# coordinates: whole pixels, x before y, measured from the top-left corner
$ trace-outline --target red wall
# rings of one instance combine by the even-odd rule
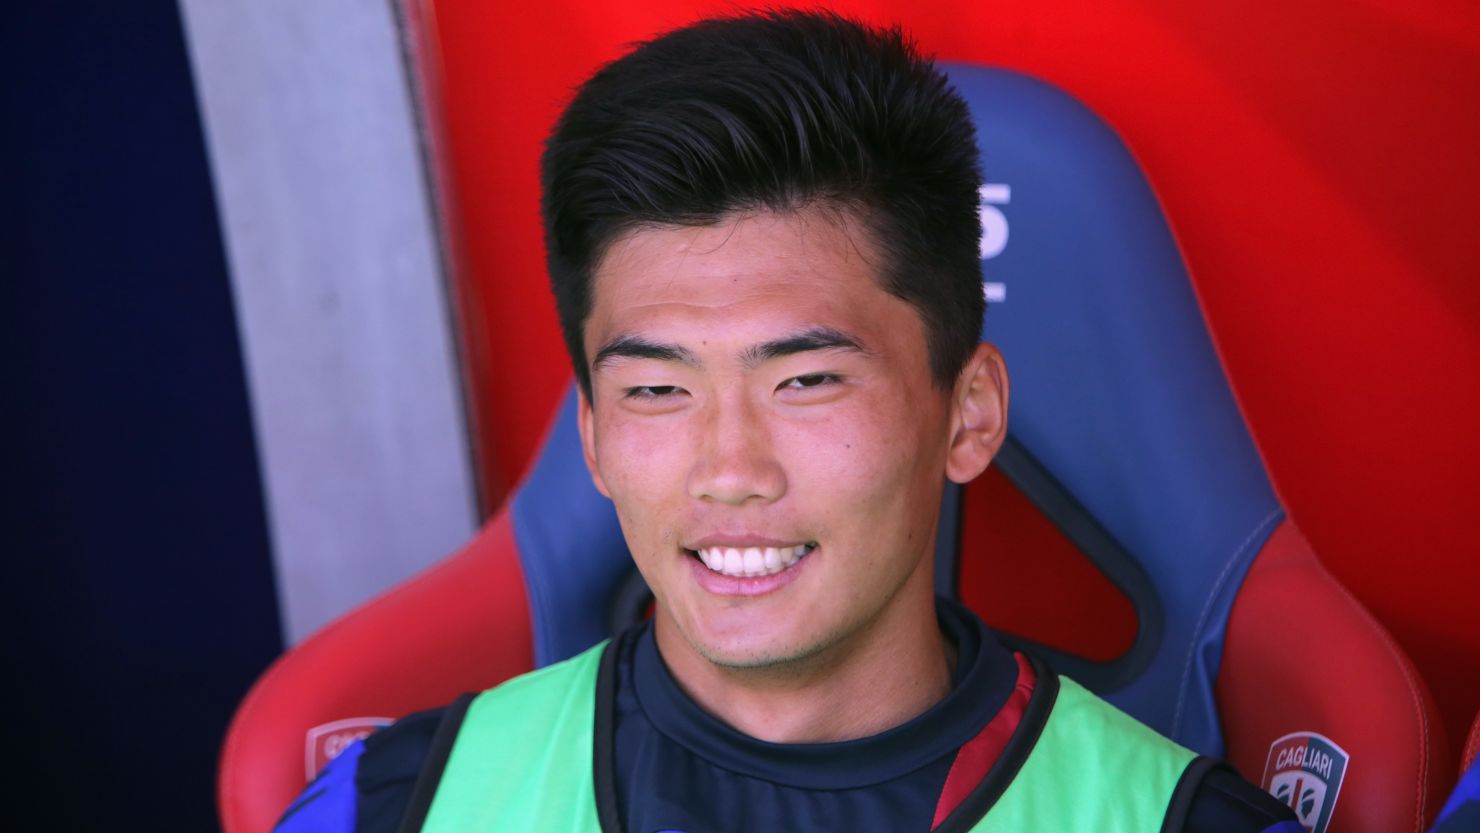
[[[1480,245],[1476,245],[1480,164],[1480,6],[1459,2],[1155,3],[1126,0],[1002,2],[847,0],[831,7],[878,21],[900,20],[942,58],[1011,67],[1050,80],[1074,94],[1116,127],[1143,163],[1172,220],[1242,407],[1290,512],[1332,569],[1396,635],[1430,683],[1456,741],[1480,706],[1480,434]],[[462,310],[485,481],[495,496],[517,479],[569,374],[543,272],[536,166],[541,140],[572,87],[625,44],[733,4],[695,0],[637,3],[559,0],[530,4],[445,0],[435,5],[451,214],[458,226]]]

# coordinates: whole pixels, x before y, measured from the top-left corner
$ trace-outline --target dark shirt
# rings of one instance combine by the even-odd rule
[[[681,691],[659,656],[651,626],[626,644],[630,655],[618,658],[616,769],[619,804],[628,832],[678,830],[690,833],[748,830],[862,830],[929,831],[940,792],[959,748],[968,741],[1002,708],[1016,681],[1019,669],[1013,655],[984,630],[977,619],[953,604],[942,603],[939,618],[943,632],[957,647],[953,690],[945,699],[913,720],[881,734],[847,742],[812,744],[773,744],[748,737],[706,713]]]

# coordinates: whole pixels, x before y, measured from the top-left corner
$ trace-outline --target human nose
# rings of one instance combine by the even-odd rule
[[[754,499],[770,502],[780,499],[787,489],[784,470],[776,456],[770,430],[753,408],[742,402],[732,401],[713,405],[704,415],[696,459],[688,477],[688,493],[692,498],[739,506]]]

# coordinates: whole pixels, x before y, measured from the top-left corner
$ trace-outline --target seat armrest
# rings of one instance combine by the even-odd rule
[[[508,510],[495,517],[467,546],[441,563],[340,618],[280,657],[256,683],[233,718],[222,751],[218,773],[218,805],[225,833],[266,833],[311,775],[306,768],[324,763],[324,756],[314,754],[310,732],[361,718],[394,718],[447,703],[461,693],[486,688],[533,667],[533,653],[528,604]]]
[[[1297,529],[1287,521],[1274,532],[1254,562],[1232,609],[1216,693],[1230,760],[1246,778],[1270,790],[1272,776],[1283,766],[1287,774],[1281,783],[1287,791],[1297,775],[1303,778],[1302,796],[1310,795],[1308,807],[1319,811],[1321,797],[1330,793],[1329,833],[1388,833],[1425,830],[1439,807],[1450,771],[1443,733],[1427,687],[1401,648],[1360,603],[1326,570]],[[1291,772],[1292,746],[1309,733],[1324,739],[1309,744],[1332,761],[1307,774]]]

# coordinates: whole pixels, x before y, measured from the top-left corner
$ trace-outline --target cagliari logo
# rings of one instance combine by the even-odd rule
[[[356,717],[326,723],[309,729],[306,734],[305,764],[307,780],[312,781],[321,768],[336,757],[355,741],[364,738],[376,729],[394,722],[392,718],[382,717]]]
[[[1349,755],[1326,736],[1309,732],[1298,732],[1283,736],[1272,743],[1261,782],[1263,788],[1293,809],[1301,825],[1312,833],[1326,833],[1349,762]]]

